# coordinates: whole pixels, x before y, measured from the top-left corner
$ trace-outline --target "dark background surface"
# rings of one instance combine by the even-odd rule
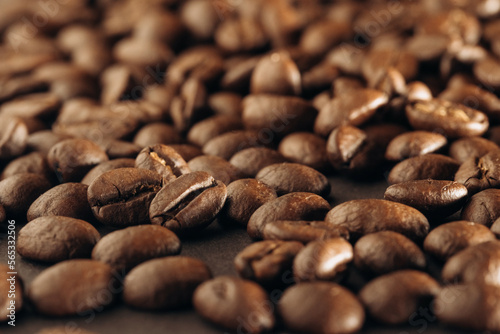
[[[161,333],[228,333],[228,331],[214,326],[204,321],[192,310],[187,310],[176,312],[145,312],[132,309],[118,302],[115,306],[94,314],[81,317],[50,318],[39,315],[30,310],[28,306],[16,315],[16,328],[0,323],[0,333],[34,333],[43,328],[57,326],[66,326],[69,334],[75,326],[99,333],[146,333],[150,334]],[[191,256],[205,261],[211,269],[214,276],[223,275],[237,275],[233,266],[233,257],[252,241],[243,229],[224,229],[215,221],[200,236],[182,241],[182,250],[181,255]],[[333,206],[348,200],[368,198],[382,198],[387,184],[385,180],[368,183],[355,182],[339,177],[334,177],[329,179],[332,186],[332,192],[330,202]],[[382,333],[397,334],[424,333],[428,334],[461,333],[461,331],[439,324],[432,316],[418,315],[409,325],[394,327],[377,325],[368,320],[361,333],[377,334]],[[16,260],[18,274],[23,280],[27,287],[39,272],[48,266],[44,264],[23,260],[19,255]],[[344,283],[357,290],[367,279],[353,272]],[[4,233],[0,237],[0,261],[6,263],[6,237]],[[429,272],[437,278],[439,277],[440,265],[429,259]],[[24,223],[16,220],[17,232]],[[111,230],[99,229],[103,235]],[[447,220],[459,219],[457,214]]]

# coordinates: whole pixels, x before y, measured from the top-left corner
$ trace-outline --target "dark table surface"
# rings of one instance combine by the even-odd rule
[[[43,328],[57,326],[66,326],[70,334],[72,328],[77,327],[101,333],[145,333],[149,334],[162,333],[229,333],[223,329],[218,328],[204,321],[192,310],[187,310],[175,312],[144,312],[132,309],[117,302],[117,305],[99,312],[81,317],[50,318],[36,314],[27,307],[16,315],[16,326],[12,327],[5,324],[0,324],[0,333],[34,333]],[[223,275],[237,275],[233,266],[233,260],[236,254],[249,244],[251,240],[244,229],[224,229],[215,221],[200,236],[183,241],[181,254],[201,259],[206,262],[211,269],[214,276]],[[340,177],[331,177],[332,191],[330,201],[333,206],[348,200],[368,198],[382,198],[387,184],[385,180],[369,183],[354,182]],[[382,333],[397,334],[424,333],[429,334],[460,333],[459,330],[450,328],[438,323],[434,318],[420,314],[405,326],[391,327],[378,325],[369,321],[365,325],[361,333],[377,334]],[[19,255],[16,260],[17,270],[25,285],[29,285],[39,272],[43,270],[48,265],[24,260]],[[0,262],[5,263],[7,259],[6,234],[0,234]],[[359,288],[367,279],[355,274],[350,276],[345,284]],[[429,272],[435,277],[439,277],[440,265],[431,261],[429,265]],[[16,225],[18,230],[22,227],[23,222],[18,221]],[[102,235],[110,231],[101,229]]]

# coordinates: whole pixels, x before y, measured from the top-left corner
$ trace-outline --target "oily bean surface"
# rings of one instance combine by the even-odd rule
[[[322,240],[339,237],[349,240],[349,232],[347,228],[329,223],[324,221],[303,221],[281,220],[277,221],[270,222],[265,225],[262,233],[263,235],[263,239],[271,240],[298,241],[306,244],[309,242],[316,240]]]
[[[496,149],[491,151],[480,157],[471,157],[464,162],[462,164],[455,174],[455,181],[459,182],[465,185],[471,194],[473,194],[488,188],[496,188],[500,187],[500,149]]]
[[[498,145],[494,142],[484,138],[480,137],[468,137],[466,138],[462,138],[453,142],[450,146],[449,151],[449,156],[453,158],[462,164],[463,163],[471,158],[479,158],[492,151],[499,149]]]
[[[328,165],[326,150],[326,141],[321,137],[311,133],[303,132],[299,132],[288,135],[282,139],[279,145],[278,151],[288,160],[308,166],[317,170],[323,170],[327,169]]]
[[[242,150],[234,154],[229,161],[234,166],[235,166],[239,173],[243,177],[255,177],[260,170],[267,166],[274,164],[286,162],[289,160],[278,151],[264,147],[254,147]]]
[[[474,222],[490,227],[496,219],[500,217],[500,189],[486,189],[472,196],[465,205],[461,213],[461,219]]]
[[[23,173],[21,174],[16,174],[0,181],[0,203],[8,214],[21,215],[25,215],[29,207],[38,197],[51,188],[51,183],[44,176],[31,173]]]
[[[451,158],[440,154],[428,154],[425,155],[409,158],[400,162],[392,168],[388,176],[388,183],[393,184],[414,180],[434,179],[437,180],[454,180],[455,174],[461,165],[458,162]]]
[[[412,157],[436,152],[446,145],[447,141],[446,137],[440,134],[426,131],[414,131],[401,134],[394,138],[389,144],[386,151],[385,156],[388,160],[397,161],[403,160]]]

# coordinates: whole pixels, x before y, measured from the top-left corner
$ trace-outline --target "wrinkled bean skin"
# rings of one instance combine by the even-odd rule
[[[461,219],[474,222],[490,227],[496,219],[500,217],[500,189],[486,189],[472,196],[465,205],[461,213]]]
[[[488,188],[496,188],[500,187],[500,149],[491,151],[480,157],[471,157],[464,162],[457,171],[455,175],[455,181],[459,182],[465,185],[470,193],[473,194]]]

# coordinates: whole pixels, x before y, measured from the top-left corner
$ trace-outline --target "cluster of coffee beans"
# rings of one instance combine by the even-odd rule
[[[500,100],[495,93],[500,86],[500,0],[338,1],[306,0],[156,0],[39,1],[0,1],[0,225],[17,220],[16,253],[25,259],[51,265],[23,287],[20,275],[8,282],[9,267],[0,265],[0,323],[9,320],[10,291],[15,286],[15,306],[49,316],[81,315],[119,302],[140,310],[169,311],[193,306],[201,317],[230,331],[257,333],[279,329],[309,333],[353,333],[362,329],[366,319],[387,325],[408,324],[423,310],[443,324],[474,330],[500,331],[500,189]],[[182,243],[200,234],[215,221],[227,228],[243,228],[255,242],[237,254],[233,262],[239,276],[213,276],[209,267],[199,259],[180,255]],[[362,182],[386,178],[389,185],[382,199],[356,199],[331,207],[331,174]],[[358,290],[346,282],[355,271],[370,281]],[[439,276],[429,274],[429,259],[441,264]],[[39,333],[64,333],[55,327]]]

